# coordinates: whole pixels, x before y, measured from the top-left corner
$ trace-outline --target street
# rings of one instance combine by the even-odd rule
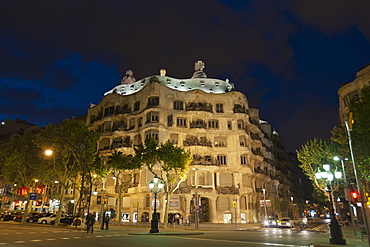
[[[313,246],[314,243],[328,243],[328,234],[324,232],[306,231],[301,231],[293,229],[283,229],[267,228],[244,230],[203,230],[192,231],[184,229],[171,229],[161,230],[161,234],[171,234],[169,235],[160,235],[148,234],[149,229],[144,228],[126,227],[113,227],[109,231],[97,230],[92,234],[77,229],[64,227],[55,227],[48,225],[29,224],[23,225],[11,222],[0,222],[0,246],[64,246],[68,245],[75,246],[156,246],[164,247],[169,246],[183,247],[196,246],[208,247],[221,246],[235,247],[244,246],[256,247],[269,245],[276,246]],[[358,241],[358,244],[349,244],[346,246],[367,246],[367,242]],[[95,228],[98,229],[98,224]]]

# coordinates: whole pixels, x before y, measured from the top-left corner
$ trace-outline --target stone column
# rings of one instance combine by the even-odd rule
[[[211,223],[219,223],[219,218],[217,217],[218,213],[217,206],[217,196],[215,197],[210,198],[211,202],[210,208],[211,216]]]

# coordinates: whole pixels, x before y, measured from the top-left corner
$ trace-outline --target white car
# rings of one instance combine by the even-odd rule
[[[294,228],[294,222],[289,218],[280,218],[282,219],[278,220],[277,224],[279,228],[283,228],[286,227],[290,228]]]
[[[38,221],[39,224],[49,224],[53,221],[55,221],[56,215],[57,214],[55,214],[45,217],[39,218]],[[66,215],[61,215],[61,218],[64,218],[65,216]]]

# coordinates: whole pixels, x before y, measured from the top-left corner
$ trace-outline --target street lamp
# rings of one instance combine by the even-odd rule
[[[348,158],[342,159],[340,157],[336,156],[333,159],[336,161],[340,161],[341,163],[342,168],[343,172],[343,176],[346,187],[345,190],[348,204],[351,218],[351,223],[353,227],[354,236],[357,236],[356,225],[355,220],[354,222],[354,218],[351,201],[349,194],[349,192],[348,181],[346,180],[346,176],[345,169],[344,160],[347,160],[345,161],[349,160]]]
[[[315,175],[316,179],[321,180],[319,179],[323,179],[326,181],[327,185],[327,190],[329,194],[331,210],[331,215],[330,219],[331,219],[329,226],[330,230],[330,244],[346,245],[346,240],[344,239],[341,227],[336,217],[334,210],[334,203],[332,195],[332,181],[335,179],[341,179],[342,177],[342,173],[338,171],[336,171],[333,173],[331,172],[329,164],[324,164],[323,167],[324,171],[321,172],[319,168],[318,172]]]
[[[164,185],[162,181],[161,180],[160,182],[158,177],[154,177],[154,178],[149,184],[149,188],[152,193],[153,191],[155,201],[154,206],[154,214],[153,212],[152,217],[150,233],[158,233],[159,231],[159,216],[157,212],[156,213],[157,197],[157,193],[159,193],[162,189]]]
[[[262,190],[264,198],[264,209],[265,217],[265,221],[268,220],[267,213],[266,197],[266,189],[263,188]]]

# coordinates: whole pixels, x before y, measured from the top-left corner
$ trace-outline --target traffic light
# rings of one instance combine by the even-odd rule
[[[359,193],[356,191],[351,191],[350,194],[352,201],[358,201],[359,199]]]
[[[348,119],[348,129],[351,130],[353,129],[354,120],[353,115],[353,113],[351,112],[349,112]]]

